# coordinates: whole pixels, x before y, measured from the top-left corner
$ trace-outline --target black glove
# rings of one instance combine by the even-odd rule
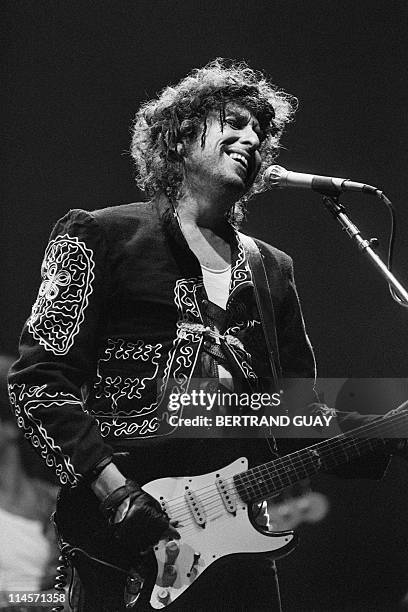
[[[115,490],[103,501],[100,507],[103,514],[107,517],[114,530],[115,537],[127,548],[141,552],[156,544],[167,531],[170,538],[179,537],[178,533],[170,524],[168,516],[162,509],[159,503],[151,496],[143,491],[136,482],[127,480],[126,485]],[[118,522],[115,522],[115,515],[118,508],[125,500],[129,504],[124,517]]]

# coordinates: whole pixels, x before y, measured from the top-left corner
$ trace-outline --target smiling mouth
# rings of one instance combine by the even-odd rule
[[[240,164],[240,166],[246,171],[244,172],[248,172],[249,162],[248,164],[248,159],[243,155],[239,153],[235,152],[226,152],[226,153],[229,157],[235,161]]]

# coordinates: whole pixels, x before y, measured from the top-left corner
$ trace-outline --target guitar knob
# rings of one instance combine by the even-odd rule
[[[170,602],[170,593],[168,589],[164,588],[158,591],[157,595],[157,599],[161,604],[166,605]]]
[[[179,553],[179,547],[178,543],[174,540],[170,540],[170,541],[166,543],[165,547],[166,551],[166,564],[172,565],[177,557]]]
[[[201,553],[197,552],[195,552],[194,551],[192,564],[187,576],[190,577],[194,578],[197,574],[197,566],[201,556]]]

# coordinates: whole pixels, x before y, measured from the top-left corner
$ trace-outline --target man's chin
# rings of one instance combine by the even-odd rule
[[[236,193],[239,194],[239,198],[243,196],[252,186],[253,182],[253,178],[249,177],[236,173],[234,177],[230,182],[231,186],[235,189]]]

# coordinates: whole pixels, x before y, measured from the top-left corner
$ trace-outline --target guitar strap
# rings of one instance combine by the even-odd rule
[[[275,319],[275,314],[270,287],[262,255],[254,240],[250,237],[242,233],[238,232],[239,238],[244,247],[251,273],[254,287],[254,292],[268,353],[270,367],[276,391],[280,389],[279,380],[281,373],[281,369]]]

